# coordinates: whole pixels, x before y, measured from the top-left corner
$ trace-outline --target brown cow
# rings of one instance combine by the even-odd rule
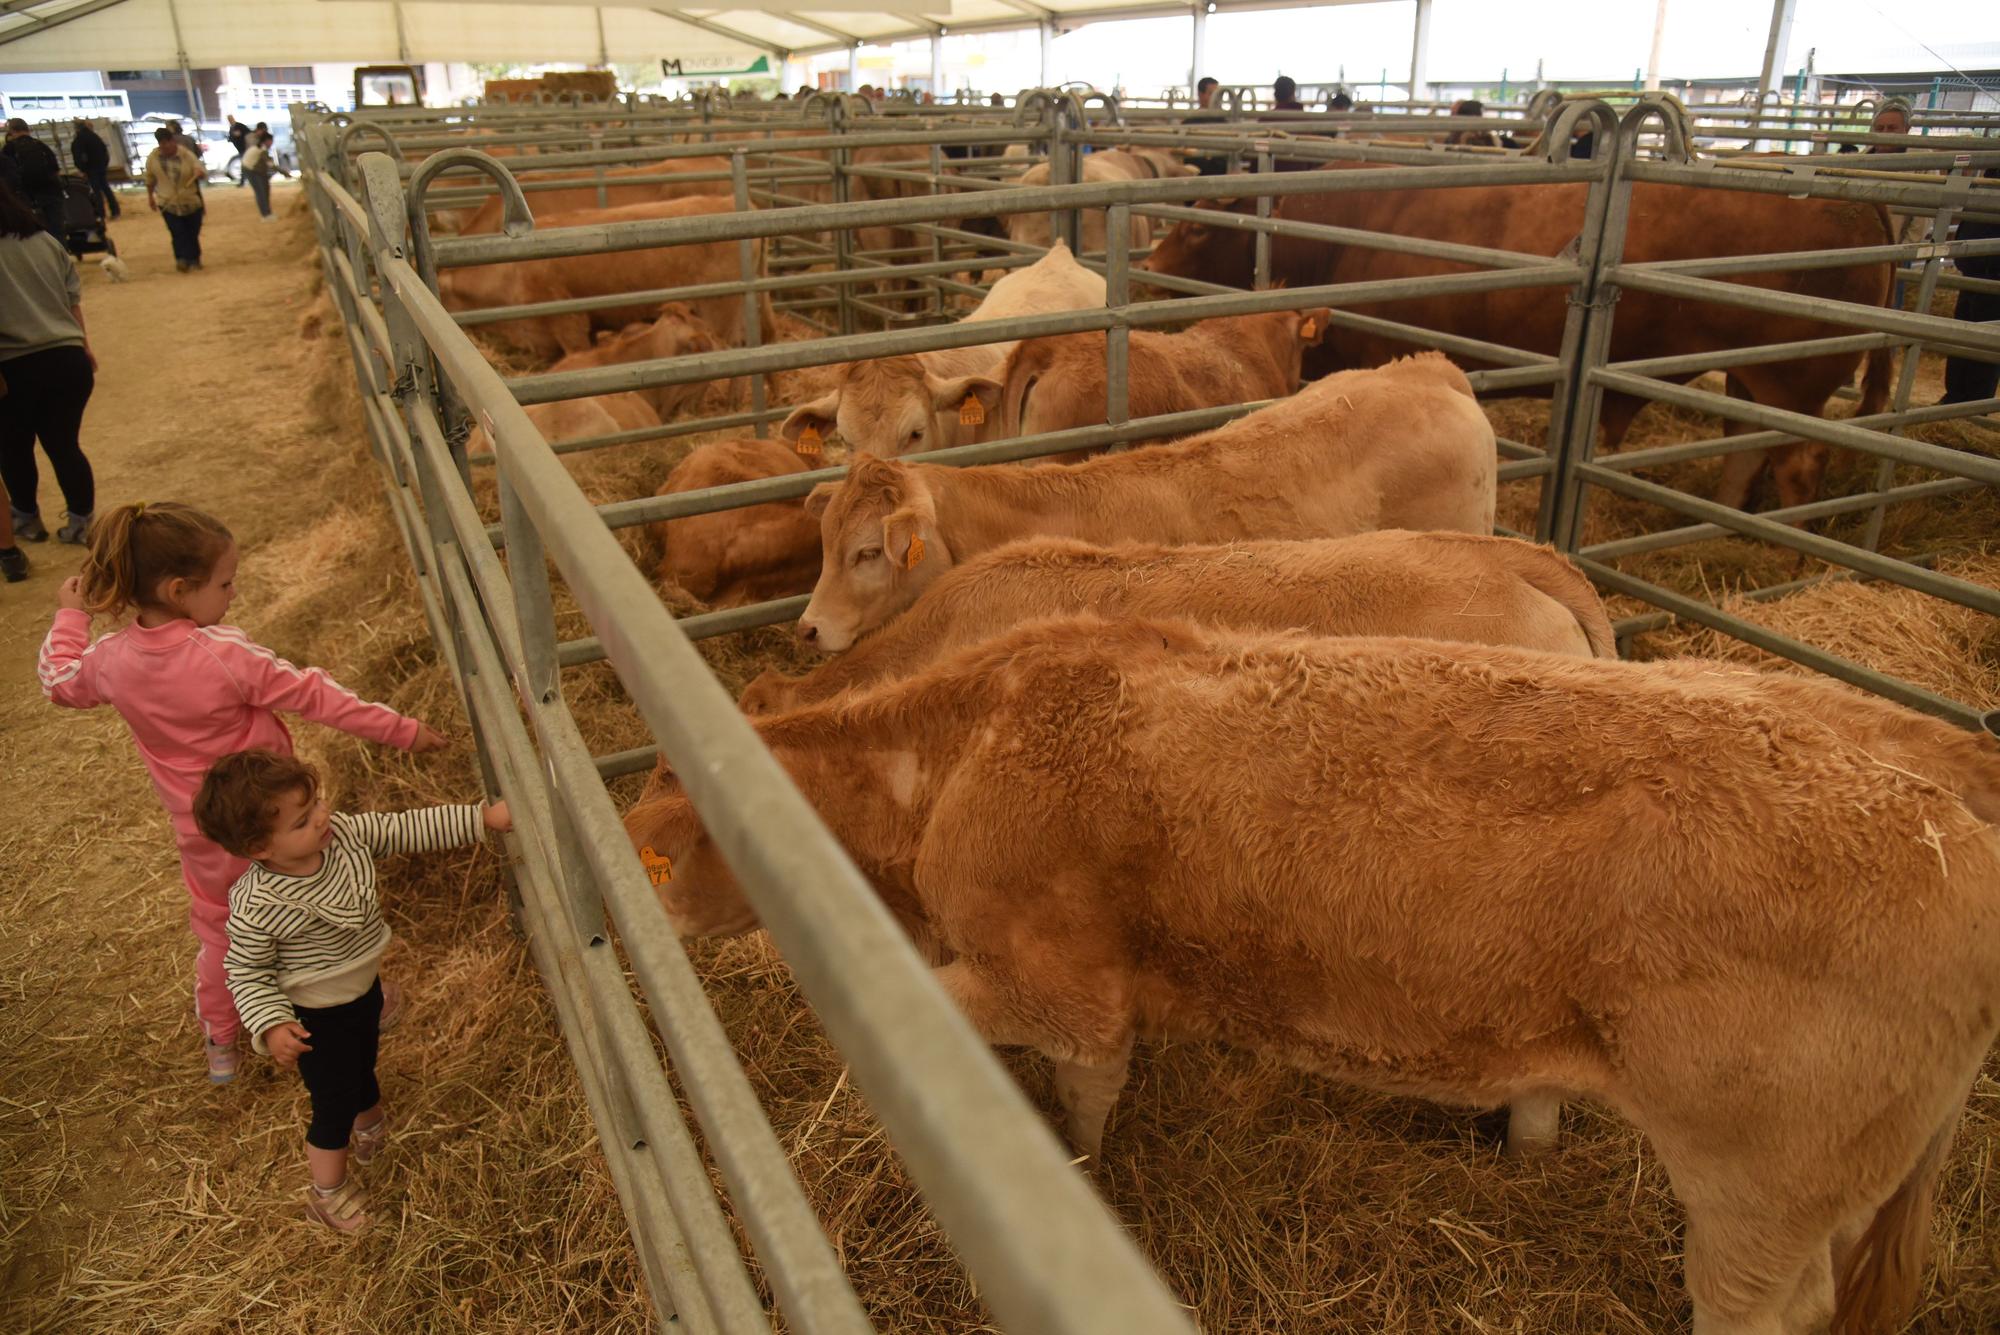
[[[820,564],[819,528],[796,499],[686,517],[653,525],[664,549],[660,575],[711,606],[734,606],[810,591]],[[706,444],[692,451],[673,469],[658,495],[669,495],[808,471],[811,467],[782,442],[746,438]]]
[[[1103,183],[1126,180],[1172,179],[1198,174],[1198,169],[1165,149],[1109,149],[1091,153],[1083,158],[1080,179],[1083,183]],[[1049,210],[1003,216],[1004,230],[1011,241],[1047,247],[1054,241]],[[1107,209],[1080,210],[1079,241],[1085,254],[1104,254],[1107,249]],[[1132,248],[1142,250],[1152,243],[1155,223],[1149,218],[1135,213],[1130,216],[1128,239]],[[1022,188],[1050,186],[1052,169],[1047,161],[1033,165],[1009,185]]]
[[[1134,419],[1208,407],[1280,398],[1296,392],[1300,384],[1302,354],[1323,338],[1331,311],[1322,308],[1205,320],[1177,334],[1135,329],[1128,336],[1128,416]],[[1003,366],[998,437],[1023,436],[1101,424],[1106,421],[1106,333],[1090,332],[1022,340]]]
[[[1336,539],[1183,547],[1137,544],[1097,547],[1065,539],[1029,538],[962,563],[931,585],[906,613],[799,678],[767,670],[748,685],[739,703],[750,714],[782,713],[893,677],[912,675],[941,658],[1037,618],[1076,614],[1180,617],[1208,627],[1241,630],[1301,629],[1319,635],[1384,635],[1511,645],[1567,655],[1617,657],[1613,629],[1590,581],[1554,549],[1501,537],[1389,530]]]
[[[524,410],[545,440],[551,444],[646,427],[659,427],[661,420],[648,400],[633,392],[621,392],[599,396],[531,405]],[[484,426],[476,426],[467,441],[467,453],[477,454],[489,452],[492,440]]]
[[[839,368],[839,383],[832,392],[794,409],[780,430],[787,439],[798,439],[809,430],[822,437],[837,430],[849,447],[887,457],[972,443],[999,436],[995,425],[1001,384],[994,376],[1016,344],[1008,340],[847,364]],[[1057,245],[1031,265],[1003,275],[963,324],[1101,306],[1106,292],[1103,278],[1079,264],[1065,245]]]
[[[1686,1211],[1685,1270],[1702,1335],[1794,1335],[1901,1330],[1922,1280],[1931,1190],[2000,1015],[2000,747],[1832,683],[1690,662],[1627,664],[1428,641],[1205,633],[1179,622],[1035,622],[909,678],[757,724],[760,735],[937,969],[934,977],[988,1041],[1047,1053],[1074,1144],[1096,1155],[1137,1038],[1221,1040],[1327,1076],[1406,1096],[1480,1107],[1553,1090],[1605,1102],[1646,1134]],[[683,935],[740,934],[758,921],[673,775],[662,770],[625,819],[630,838],[655,853],[663,908]]]
[[[729,180],[674,180],[635,184],[625,181],[630,177],[729,171],[729,160],[713,156],[677,159],[608,168],[603,172],[605,186],[601,202],[594,170],[522,173],[519,178],[523,183],[569,181],[581,183],[572,188],[528,191],[524,194],[539,225],[560,214],[694,196],[729,196],[732,192]],[[503,213],[502,198],[496,193],[476,207],[451,214],[461,220],[457,231],[464,236],[500,231]]]
[[[1383,368],[1337,374],[1230,424],[1182,441],[1097,457],[1079,464],[1003,465],[962,468],[859,457],[842,483],[822,484],[807,499],[807,510],[821,518],[823,569],[799,628],[802,638],[837,653],[911,604],[924,588],[958,562],[1007,542],[1033,536],[1069,537],[1101,544],[1138,540],[1186,546],[1262,538],[1326,538],[1386,528],[1492,532],[1497,468],[1494,434],[1463,373],[1439,353],[1400,359]]]
[[[724,241],[446,269],[439,277],[440,294],[449,310],[467,310],[740,280],[738,242]],[[591,348],[593,329],[621,330],[629,323],[651,321],[661,312],[657,301],[565,314],[503,321],[484,327],[531,353],[550,358]],[[700,196],[551,216],[540,221],[544,229],[695,217],[734,212],[733,201],[718,196]],[[689,307],[729,346],[742,342],[744,327],[743,300],[735,295],[690,301]],[[764,297],[759,319],[767,342],[773,333],[769,299]],[[756,271],[763,274],[763,242],[756,241]]]
[[[1895,238],[1883,208],[1835,200],[1797,199],[1640,182],[1634,185],[1623,257],[1629,263],[1754,254],[1764,250],[1828,250],[1888,244]],[[1387,190],[1290,196],[1273,202],[1275,218],[1550,256],[1574,252],[1587,188],[1577,183],[1435,190]],[[1612,360],[1651,358],[1822,337],[1838,331],[1816,322],[1627,289],[1613,311]],[[1356,307],[1362,313],[1542,353],[1559,354],[1568,307],[1565,288],[1528,288],[1474,295],[1443,295]],[[1379,249],[1276,236],[1271,243],[1269,276],[1295,287],[1465,272],[1462,265]],[[1731,394],[1788,411],[1818,415],[1833,392],[1848,382],[1862,353],[1839,353],[1802,360],[1742,366],[1729,373]],[[1143,268],[1247,288],[1254,277],[1254,238],[1242,229],[1181,222],[1165,235]],[[1731,277],[1730,281],[1869,306],[1883,305],[1890,291],[1891,265],[1880,263]],[[1817,494],[1829,451],[1823,443],[1783,447],[1772,464],[1781,506],[1805,503]],[[1410,346],[1385,335],[1343,328],[1307,361],[1307,374],[1378,362]],[[1717,499],[1741,507],[1764,462],[1765,452],[1731,456]],[[1606,449],[1618,448],[1643,401],[1626,395],[1606,394],[1601,417]],[[1890,387],[1891,355],[1887,349],[1869,353],[1861,412],[1879,412]],[[1255,202],[1245,199],[1229,207],[1246,213]]]
[[[664,303],[656,320],[630,324],[615,333],[599,333],[592,348],[565,356],[549,368],[552,373],[597,368],[629,362],[674,358],[722,351],[725,345],[687,303],[680,302]],[[633,392],[646,400],[662,422],[698,401],[712,382],[692,382],[683,384],[642,388]]]

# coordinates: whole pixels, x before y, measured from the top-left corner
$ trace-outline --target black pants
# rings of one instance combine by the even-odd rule
[[[197,264],[201,262],[200,232],[206,209],[187,214],[178,214],[162,211],[170,235],[173,254],[177,263]]]
[[[45,228],[68,248],[67,238],[64,223],[64,199],[59,189],[28,196],[28,201]]]
[[[0,399],[0,473],[17,514],[38,515],[38,470],[34,452],[37,439],[50,462],[71,516],[90,516],[94,507],[94,474],[79,445],[81,420],[94,387],[94,374],[83,348],[66,345],[0,361],[0,376],[5,378],[8,393]]]
[[[355,1117],[381,1101],[375,1073],[383,998],[379,977],[366,993],[349,1002],[326,1008],[295,1007],[300,1024],[308,1031],[310,1050],[299,1054],[298,1067],[310,1095],[312,1114],[307,1134],[307,1145],[318,1150],[347,1149]]]
[[[1949,358],[1945,368],[1945,392],[1941,402],[1970,402],[1994,396],[2000,387],[2000,364],[1964,358]],[[1954,316],[1957,320],[1978,323],[2000,321],[2000,294],[1960,291],[1957,295]],[[1958,265],[1964,276],[1990,280],[2000,279],[2000,256],[1982,256],[1965,259]],[[2000,239],[2000,224],[1968,222],[1960,225],[1956,239],[1963,241]]]
[[[243,178],[251,188],[261,215],[267,217],[271,216],[270,197],[270,173],[245,171]]]
[[[122,211],[119,201],[109,185],[107,169],[101,168],[84,172],[89,183],[93,196],[99,200],[107,219],[120,217]]]

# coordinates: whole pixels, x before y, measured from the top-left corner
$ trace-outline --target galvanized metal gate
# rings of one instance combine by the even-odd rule
[[[1435,145],[1273,138],[1270,127],[1183,124],[1184,112],[1133,112],[1044,91],[1004,108],[876,114],[839,97],[754,112],[717,103],[294,113],[327,280],[343,315],[368,427],[437,645],[458,679],[489,783],[510,797],[517,817],[520,900],[529,943],[556,1003],[663,1326],[736,1333],[771,1326],[609,941],[614,927],[785,1322],[801,1332],[863,1331],[867,1322],[626,839],[604,779],[651,766],[653,746],[593,757],[563,701],[563,669],[608,658],[1001,1324],[1019,1332],[1187,1331],[1187,1312],[1162,1286],[970,1027],[951,1009],[885,911],[711,675],[691,641],[793,618],[802,598],[673,620],[611,530],[800,495],[841,469],[592,507],[557,453],[769,423],[787,411],[755,397],[747,411],[549,446],[522,411],[527,404],[1078,330],[1107,332],[1105,425],[916,456],[956,465],[1022,459],[1212,427],[1254,404],[1131,420],[1127,379],[1129,331],[1210,316],[1333,306],[1336,322],[1488,363],[1472,380],[1486,390],[1548,385],[1553,406],[1545,440],[1503,442],[1502,478],[1540,486],[1538,533],[1571,552],[1602,585],[1971,727],[1977,712],[1626,573],[1618,559],[1733,532],[2000,615],[2000,593],[1874,551],[1790,526],[2000,483],[2000,461],[1897,436],[1907,424],[2000,409],[2000,402],[1911,409],[1912,359],[1889,412],[1861,422],[1830,422],[1689,389],[1665,379],[1713,366],[1891,344],[2000,359],[2000,332],[1921,314],[1948,258],[2000,253],[2000,241],[1885,245],[1859,257],[1913,265],[1920,313],[1857,307],[1719,281],[1732,272],[1852,263],[1853,252],[1639,265],[1619,259],[1633,181],[1880,202],[1947,221],[1964,208],[2000,216],[1977,172],[2000,163],[2000,145],[1970,142],[1853,172],[1815,156],[1731,166],[1685,159],[1686,134],[1657,107],[1567,103],[1546,124],[1556,151],[1536,160],[1440,152]],[[645,293],[647,300],[743,295],[749,346],[713,355],[503,380],[462,331],[483,322],[630,303],[630,295],[453,314],[436,297],[437,272],[457,266],[716,241],[741,242],[740,282]],[[1041,250],[968,230],[968,220],[1044,211],[1074,240],[1080,209],[1104,209],[1111,238],[1135,215],[1249,229],[1263,279],[1273,235],[1312,237],[1455,262],[1464,273],[1256,292],[1148,276],[1188,297],[1138,301],[1127,247],[1090,258],[1108,279],[1105,307],[962,325],[941,322],[972,287],[955,274],[1031,263]],[[1588,185],[1584,227],[1573,250],[1552,258],[1274,219],[1271,200],[1306,193],[1565,182]],[[1748,515],[1634,476],[1635,469],[1803,437],[1865,451],[1885,461],[1875,490],[1772,515]],[[519,180],[481,146],[515,152],[514,166],[589,171],[723,153],[735,214],[533,231],[529,199],[559,183]],[[1796,344],[1616,364],[1606,355],[1623,288],[1811,317],[1860,332]],[[1400,325],[1346,309],[1376,300],[1527,287],[1563,288],[1569,313],[1557,355]],[[1761,429],[1754,434],[1596,456],[1598,403],[1606,390],[1700,406]],[[1196,147],[1269,169],[1274,155],[1326,169],[1077,184],[1082,152],[1123,146]],[[1662,533],[1579,547],[1580,518],[1595,491],[1642,497],[1692,521]],[[428,213],[500,193],[506,222],[493,236],[432,237]],[[1024,189],[991,179],[1005,160],[944,155],[1014,143],[1046,155],[1054,184]],[[827,332],[813,341],[758,346],[753,302],[765,293]],[[558,640],[550,562],[594,634]],[[472,469],[496,469],[500,523],[489,526],[473,501]],[[899,229],[914,242],[868,251],[855,243],[860,227]],[[1396,117],[1394,133],[1441,135],[1469,122]],[[1251,196],[1255,213],[1191,212],[1197,201]],[[1598,156],[1572,161],[1565,150],[1575,126],[1593,130]],[[1943,473],[1937,481],[1890,486],[1897,461]],[[473,420],[493,439],[491,456],[467,457],[463,442]],[[773,244],[767,275],[754,272],[750,241]],[[875,184],[919,192],[868,199]]]

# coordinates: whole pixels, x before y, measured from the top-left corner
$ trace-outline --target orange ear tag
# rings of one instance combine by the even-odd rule
[[[663,885],[671,880],[672,870],[672,862],[670,858],[659,855],[651,846],[645,846],[640,849],[640,858],[647,871],[651,884],[656,887]]]
[[[986,419],[986,411],[982,402],[974,395],[969,394],[961,406],[959,416],[962,425],[971,426],[982,425]]]
[[[821,456],[823,452],[822,437],[816,429],[808,426],[802,430],[794,442],[793,446],[795,453],[803,457],[816,458]]]
[[[924,559],[925,549],[923,541],[920,536],[913,536],[906,556],[905,569],[911,570]]]
[[[1317,332],[1317,322],[1315,318],[1309,318],[1302,325],[1299,331],[1299,337],[1303,340],[1308,340],[1314,337]]]

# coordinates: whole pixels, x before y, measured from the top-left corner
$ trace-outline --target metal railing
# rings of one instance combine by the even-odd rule
[[[1424,146],[1273,137],[1264,125],[1199,126],[1047,92],[1002,109],[945,107],[881,116],[839,97],[751,111],[723,104],[459,109],[448,115],[296,116],[327,281],[339,304],[376,454],[436,642],[460,686],[488,781],[514,801],[524,922],[580,1074],[662,1323],[722,1332],[770,1327],[608,940],[616,932],[785,1322],[802,1332],[866,1330],[867,1324],[626,838],[603,780],[651,765],[651,745],[593,757],[563,701],[562,672],[601,659],[613,666],[1002,1326],[1019,1332],[1185,1331],[1188,1322],[970,1028],[951,1009],[880,904],[709,673],[691,641],[793,618],[799,597],[672,619],[611,530],[800,496],[842,468],[592,506],[562,466],[561,454],[717,430],[765,430],[786,408],[764,407],[550,445],[523,412],[536,403],[785,371],[1049,334],[1103,331],[1108,349],[1104,424],[910,457],[957,465],[1023,460],[1212,428],[1258,405],[1237,403],[1136,420],[1130,416],[1130,333],[1216,316],[1331,306],[1335,326],[1463,357],[1482,391],[1547,390],[1553,407],[1541,442],[1502,440],[1500,478],[1538,486],[1536,534],[1570,551],[1601,585],[1972,727],[1973,711],[1639,577],[1620,561],[1728,534],[1770,543],[1991,613],[2000,594],[1875,550],[1883,510],[2000,482],[2000,463],[1896,435],[1903,427],[2000,407],[1910,408],[1915,356],[1907,357],[1890,412],[1833,422],[1687,388],[1677,381],[1710,367],[1891,346],[2000,358],[2000,332],[1900,310],[1850,305],[1724,281],[1730,274],[1855,264],[1855,252],[1627,264],[1621,258],[1634,182],[1858,201],[1929,213],[1940,230],[1984,195],[1972,178],[2000,153],[1961,142],[1885,173],[1800,157],[1789,164],[1673,160],[1657,108],[1570,102],[1549,112],[1546,156],[1509,159]],[[436,296],[438,273],[457,267],[695,243],[771,243],[767,273],[640,293],[644,301],[772,295],[830,335],[687,357],[502,379],[464,332],[494,321],[632,305],[633,293],[451,313]],[[1425,276],[1250,291],[1147,273],[1144,283],[1182,296],[1141,300],[1128,245],[1081,257],[1106,276],[1104,307],[946,324],[954,300],[983,290],[958,275],[1030,263],[1041,248],[968,230],[975,221],[1044,212],[1074,242],[1083,211],[1102,209],[1113,240],[1136,218],[1202,221],[1254,234],[1253,290],[1270,277],[1274,237],[1400,252],[1439,267]],[[1275,203],[1295,196],[1560,184],[1584,186],[1577,242],[1553,257],[1284,218]],[[1862,450],[1884,461],[1872,491],[1751,516],[1637,476],[1642,469],[1799,439]],[[512,175],[724,156],[735,213],[535,230],[530,199],[549,183]],[[1621,289],[1810,318],[1830,332],[1791,344],[1640,360],[1610,359]],[[1567,304],[1558,348],[1515,347],[1357,312],[1352,307],[1433,295],[1555,288]],[[1758,431],[1599,456],[1594,447],[1605,392],[1707,409]],[[1080,182],[1084,150],[1194,147],[1228,153],[1239,175]],[[1644,499],[1688,521],[1673,529],[1582,545],[1583,516],[1601,493]],[[1923,310],[1947,259],[1993,252],[1999,242],[1875,247],[1860,259],[1911,264]],[[1051,185],[1027,188],[988,178],[998,159],[944,160],[945,149],[1028,144],[1050,163]],[[500,194],[500,233],[433,237],[431,211]],[[1819,516],[1875,514],[1865,542],[1843,544],[1793,525]],[[592,633],[559,640],[549,561]],[[1441,135],[1464,122],[1404,115],[1359,127]],[[474,504],[474,468],[496,474],[498,523]],[[855,243],[861,228],[897,229],[913,240],[868,252]],[[492,453],[468,458],[462,442],[470,419],[487,427]],[[1254,212],[1194,211],[1195,203],[1255,196]],[[1569,160],[1570,130],[1592,129],[1597,155]],[[1896,462],[1940,472],[1938,479],[1892,486]],[[494,146],[552,150],[504,160],[477,151]],[[824,184],[825,203],[785,187]],[[901,282],[895,301],[861,289]],[[906,193],[866,199],[871,183]]]

